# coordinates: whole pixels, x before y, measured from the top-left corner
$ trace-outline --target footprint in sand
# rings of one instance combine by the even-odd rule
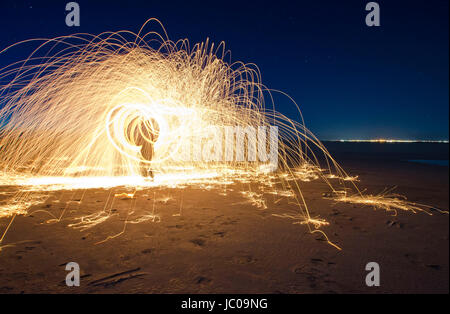
[[[143,254],[151,254],[154,250],[150,248],[149,249],[145,249],[140,252]]]
[[[198,284],[207,284],[213,281],[212,280],[212,279],[202,276],[199,276],[195,278],[195,282]]]
[[[218,237],[223,238],[225,236],[226,232],[224,231],[220,231],[218,232],[214,232],[213,234]]]
[[[196,245],[196,246],[203,247],[206,243],[206,241],[202,239],[197,238],[195,239],[190,240],[190,242]]]
[[[256,263],[257,261],[257,259],[250,255],[245,255],[241,256],[237,256],[232,258],[232,262],[235,264],[243,265]]]

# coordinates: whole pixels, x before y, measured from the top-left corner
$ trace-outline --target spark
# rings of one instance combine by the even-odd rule
[[[381,209],[387,212],[392,212],[395,217],[399,211],[409,211],[415,213],[422,212],[432,216],[431,210],[435,210],[443,214],[448,214],[448,211],[435,208],[435,207],[409,201],[403,196],[391,192],[396,188],[394,187],[375,195],[358,193],[360,194],[347,195],[346,191],[340,191],[343,193],[336,194],[332,199],[337,202],[356,204],[373,207],[375,209]]]

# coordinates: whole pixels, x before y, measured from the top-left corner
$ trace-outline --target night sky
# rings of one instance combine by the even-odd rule
[[[203,41],[208,37],[215,42],[225,41],[232,54],[232,60],[258,64],[262,74],[262,82],[270,88],[284,91],[295,99],[300,106],[307,125],[320,139],[365,139],[382,138],[409,139],[448,139],[449,123],[449,91],[448,0],[420,1],[391,0],[379,1],[381,12],[381,27],[367,27],[365,23],[365,6],[368,1],[319,1],[226,1],[143,1],[127,0],[113,1],[77,0],[81,8],[81,26],[69,28],[65,24],[65,4],[70,1],[36,1],[0,0],[0,50],[23,39],[61,36],[78,32],[97,33],[126,29],[137,32],[142,24],[149,18],[155,17],[162,21],[172,40],[187,38],[193,43]],[[298,116],[286,98],[276,97],[278,110],[295,120]],[[0,65],[5,65],[26,57],[31,51],[0,56]]]

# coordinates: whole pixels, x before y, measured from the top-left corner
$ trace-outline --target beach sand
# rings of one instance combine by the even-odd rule
[[[331,223],[323,228],[330,240],[341,247],[341,252],[329,244],[318,234],[310,234],[305,225],[295,224],[296,220],[278,217],[272,214],[294,213],[296,207],[285,198],[267,197],[267,209],[258,208],[245,200],[238,191],[248,189],[234,184],[225,196],[220,189],[204,190],[194,187],[183,189],[151,188],[137,192],[135,200],[116,198],[112,207],[114,216],[86,231],[67,226],[77,222],[77,218],[97,212],[103,208],[110,193],[127,192],[122,189],[54,192],[45,204],[32,207],[29,216],[17,216],[3,243],[0,253],[0,293],[295,293],[449,293],[449,216],[432,210],[432,216],[423,213],[399,212],[397,216],[369,207],[337,203],[323,197],[323,193],[328,192],[327,186],[319,181],[299,182],[313,217],[320,216]],[[359,175],[359,185],[368,190],[364,193],[380,193],[387,187],[397,186],[395,192],[406,196],[408,200],[434,206],[441,209],[448,209],[448,167],[389,160],[348,159],[341,162],[350,175]],[[81,269],[81,287],[67,287],[65,283],[67,262],[77,262]],[[367,287],[365,265],[371,261],[380,264],[381,282],[380,287]],[[56,223],[45,223],[50,217],[48,213],[58,216],[71,199],[63,220]],[[4,230],[9,220],[0,218],[0,230]],[[140,217],[148,220],[138,223],[130,223]],[[129,222],[122,234],[125,220]]]

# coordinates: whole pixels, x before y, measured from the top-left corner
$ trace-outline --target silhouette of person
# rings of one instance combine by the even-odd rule
[[[152,118],[148,120],[143,120],[145,119],[138,117],[140,118],[136,118],[128,125],[127,130],[128,139],[135,145],[141,147],[140,152],[141,158],[146,161],[140,161],[140,169],[142,176],[154,178],[154,174],[150,162],[152,161],[154,154],[154,145],[158,138],[159,134],[159,127],[156,121]]]

